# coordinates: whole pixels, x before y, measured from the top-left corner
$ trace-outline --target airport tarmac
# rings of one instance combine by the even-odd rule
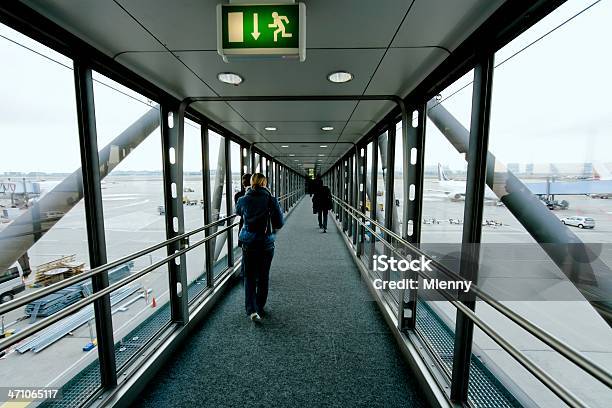
[[[159,214],[158,207],[163,204],[163,185],[160,177],[108,177],[103,183],[104,218],[109,261],[165,240],[164,217]],[[85,325],[36,355],[32,351],[22,354],[12,352],[0,361],[3,371],[11,373],[10,377],[0,378],[0,386],[39,386],[60,385],[97,357],[96,349],[83,353],[82,348],[90,339],[90,329]],[[79,262],[87,262],[87,245],[83,204],[79,203],[67,214],[29,251],[31,265],[37,265],[67,255],[76,254]],[[460,243],[462,225],[450,223],[448,219],[463,220],[463,201],[452,201],[446,197],[438,197],[425,195],[423,207],[423,220],[436,218],[440,223],[424,224],[422,228],[423,243]],[[137,281],[143,288],[152,290],[147,301],[139,298],[125,310],[113,314],[113,320],[116,340],[122,338],[156,310],[151,304],[154,296],[158,307],[168,301],[168,280],[164,266]],[[596,219],[595,230],[582,230],[570,227],[584,242],[612,243],[612,200],[593,199],[585,196],[568,197],[571,209],[553,212],[556,216],[587,215]],[[497,221],[497,226],[483,226],[483,241],[493,243],[534,243],[532,238],[504,206],[486,205],[484,218]],[[204,268],[204,250],[202,246],[187,255],[187,269],[189,281],[194,281],[201,275]],[[185,226],[186,232],[203,225],[203,212],[199,205],[185,205]],[[190,199],[201,197],[201,182],[196,176],[185,179],[184,187],[195,190],[183,194]],[[135,261],[134,270],[138,270],[164,257],[166,250],[159,250]],[[594,339],[586,341],[578,334],[580,348],[588,346],[597,352],[609,352]],[[6,315],[3,323],[7,324],[24,316],[21,308]],[[608,265],[612,265],[612,254],[608,248],[603,256]],[[28,326],[28,320],[23,320],[13,327],[18,329]],[[124,304],[139,295],[135,294],[121,303]],[[220,211],[225,214],[225,196]],[[587,324],[598,317],[588,316]],[[239,182],[234,174],[234,185]],[[41,367],[33,372],[30,367]],[[227,253],[225,248],[219,257]],[[583,308],[583,315],[589,311]]]
[[[107,177],[102,184],[105,228],[108,260],[111,261],[165,240],[165,229],[164,216],[159,214],[158,207],[163,204],[163,186],[161,177]],[[90,329],[87,324],[38,353],[28,352],[21,354],[13,347],[6,357],[0,359],[3,372],[12,374],[0,378],[0,387],[11,386],[48,386],[62,383],[97,357],[97,351],[82,352],[82,347],[90,341]],[[68,255],[76,254],[76,261],[88,264],[88,253],[84,206],[81,201],[70,211],[28,251],[32,267]],[[168,282],[166,267],[161,267],[134,282],[150,292],[147,301],[143,298],[136,300],[123,311],[113,313],[113,325],[117,342],[158,309],[152,307],[153,296],[157,308],[168,302]],[[197,205],[184,205],[186,232],[204,225],[203,211],[199,203],[202,189],[201,179],[194,176],[185,178],[184,187],[195,191],[184,192],[185,197],[199,201]],[[190,283],[203,276],[205,253],[203,245],[187,253],[187,274]],[[135,260],[133,272],[148,266],[166,256],[165,248]],[[24,307],[4,315],[4,325],[24,318]],[[9,329],[21,329],[29,325],[29,317],[14,325]],[[121,302],[119,306],[127,303],[140,295],[140,291]],[[189,241],[193,243],[204,237],[202,233],[193,236]],[[226,214],[224,194],[221,203],[221,215]],[[218,256],[221,260],[227,253],[226,243]],[[234,247],[237,241],[238,230],[234,230]],[[17,297],[37,289],[28,288]],[[234,175],[235,185],[239,176]],[[91,325],[95,336],[95,324]],[[30,367],[41,367],[34,371]]]

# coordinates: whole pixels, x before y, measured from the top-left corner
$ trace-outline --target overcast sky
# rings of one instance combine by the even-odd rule
[[[612,162],[612,104],[608,99],[612,89],[612,58],[609,52],[608,38],[612,38],[612,0],[604,0],[496,69],[494,75],[490,149],[504,163],[577,163],[598,161]],[[1,146],[0,172],[19,171],[71,172],[80,166],[72,73],[70,60],[55,52],[0,24],[0,34],[25,45],[67,66],[63,66],[0,37],[0,138]],[[95,78],[130,95],[126,96],[99,83],[95,85],[98,142],[100,149],[151,107],[150,101],[98,74]],[[589,5],[592,1],[571,0],[498,52],[496,56],[497,64]],[[465,169],[465,161],[431,123],[427,124],[426,165],[441,162],[453,169]],[[160,138],[158,133],[150,137],[119,166],[120,170],[161,170]],[[468,128],[472,87],[469,86],[442,103]],[[199,142],[199,129],[186,125],[185,170],[200,171]],[[472,80],[471,72],[441,93],[443,99]],[[214,135],[211,139],[211,169],[216,167],[219,137]],[[233,168],[238,172],[238,149],[232,151]]]

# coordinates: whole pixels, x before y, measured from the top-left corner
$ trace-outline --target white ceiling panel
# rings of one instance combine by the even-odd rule
[[[171,50],[216,50],[216,5],[226,1],[218,0],[182,0],[178,1],[158,0],[119,0],[117,1],[135,17],[164,44]]]
[[[302,62],[295,60],[258,60],[223,62],[221,57],[215,51],[201,52],[179,52],[175,53],[200,77],[210,85],[218,94],[226,96],[249,95],[317,95],[344,94],[362,94],[385,50],[370,50],[308,50],[306,61]],[[350,71],[354,76],[353,80],[345,84],[335,84],[328,81],[326,76],[331,72],[342,69]],[[221,83],[217,78],[217,73],[229,71],[242,75],[244,82],[238,86]]]
[[[504,0],[416,0],[393,42],[391,47],[442,46],[452,51],[465,39],[502,4]]]
[[[344,121],[323,121],[319,122],[315,121],[310,122],[298,121],[268,121],[264,122],[256,121],[252,121],[251,124],[259,131],[269,136],[284,135],[309,135],[320,134],[325,137],[335,140],[340,133],[346,122]],[[335,127],[332,131],[322,131],[320,127],[329,126]],[[266,131],[265,127],[273,126],[278,129],[275,131]]]
[[[393,94],[404,97],[411,90],[449,55],[446,51],[436,48],[395,48],[389,49],[374,76],[367,90],[367,94]]]
[[[255,102],[247,101],[249,102],[231,102],[230,105],[234,107],[237,111],[241,112],[244,118],[249,121],[262,121],[271,122],[284,120],[287,121],[299,121],[310,122],[331,121],[335,122],[348,120],[349,116],[353,109],[356,103],[351,101],[327,101],[313,102],[309,101]],[[219,102],[214,102],[214,104],[219,104]]]
[[[386,48],[392,39],[395,32],[411,3],[409,0],[390,0],[362,1],[358,2],[354,0],[305,0],[307,15],[307,48],[356,48],[373,47]]]
[[[160,51],[164,49],[158,42],[119,7],[111,1],[87,0],[72,1],[66,0],[25,0],[26,4],[97,48],[109,56],[113,56],[122,51],[135,50]]]
[[[125,53],[117,57],[117,61],[130,68],[139,70],[142,76],[151,81],[157,84],[180,99],[191,93],[195,93],[201,96],[215,96],[212,90],[169,52],[146,52],[142,53]]]

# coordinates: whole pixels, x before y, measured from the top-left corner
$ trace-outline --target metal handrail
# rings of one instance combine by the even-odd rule
[[[54,314],[39,321],[31,325],[15,334],[0,341],[0,352],[26,338],[35,334],[56,322],[66,317],[92,303],[96,300],[132,282],[167,263],[227,231],[239,225],[237,222],[223,228],[195,243],[174,253],[151,265],[127,276],[111,285],[88,296]],[[211,224],[207,226],[198,229],[209,228]],[[228,219],[233,217],[226,217],[224,221]],[[187,289],[183,287],[183,292]],[[196,233],[192,231],[191,234]]]
[[[240,225],[237,222],[220,229],[214,233],[193,244],[188,244],[188,246],[137,272],[133,273],[109,286],[88,296],[52,315],[39,321],[16,334],[0,341],[0,352],[24,339],[35,334],[56,322],[92,303],[97,299],[118,289],[156,269],[225,232]],[[123,257],[80,274],[66,279],[1,305],[0,306],[0,314],[4,314],[63,288],[76,284],[100,273],[121,265],[162,248],[173,243],[184,239],[235,218],[237,214],[233,214],[186,233],[177,236]],[[278,199],[285,200],[301,191],[297,190]]]
[[[121,265],[162,248],[170,244],[184,239],[215,226],[215,225],[223,223],[237,216],[235,214],[223,218],[191,231],[177,236],[141,250],[100,266],[50,285],[38,290],[0,305],[0,315],[4,314],[26,304],[62,289],[85,280],[98,274]]]
[[[545,330],[540,328],[493,298],[481,289],[473,282],[470,291],[503,315],[544,343],[608,387],[612,388],[612,375],[604,368],[586,357],[576,349],[564,342]],[[389,230],[378,222],[373,220],[349,204],[344,203],[350,210],[359,214],[360,216],[374,224],[384,232],[387,233],[407,248],[418,255],[428,256],[425,252],[406,241],[394,232]],[[465,279],[444,265],[433,259],[432,264],[442,272],[456,280],[466,281]],[[333,196],[337,202],[339,197]]]
[[[521,352],[509,343],[487,324],[478,317],[476,313],[444,291],[438,290],[447,300],[462,312],[516,360],[554,393],[571,406],[586,406],[577,397],[540,368]],[[473,292],[494,307],[497,303],[496,309],[505,316],[547,344],[557,352],[601,382],[609,387],[612,382],[610,374],[604,369],[584,356],[579,352],[547,332],[537,327],[527,320],[510,311],[506,313],[507,308],[491,298],[479,289]],[[398,239],[402,244],[420,254],[427,255],[394,233],[335,196],[332,197],[355,220],[375,236],[376,232],[357,216],[353,212],[377,226],[384,232]],[[394,253],[405,259],[404,254],[399,253],[395,247],[385,239],[376,238]],[[423,271],[416,272],[425,278],[432,279],[429,275]],[[441,269],[447,269],[432,259],[432,264]]]

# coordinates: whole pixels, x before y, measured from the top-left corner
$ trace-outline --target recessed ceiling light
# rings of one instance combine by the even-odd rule
[[[222,72],[217,75],[218,80],[224,83],[225,83],[237,86],[243,82],[243,78],[239,75],[234,73],[228,72]]]
[[[334,127],[332,126],[324,126],[320,128],[322,129],[320,130],[326,131],[330,131],[334,130]]]
[[[350,73],[345,71],[336,71],[329,74],[328,74],[327,78],[330,82],[337,83],[345,83],[351,81],[353,78],[353,74]]]
[[[294,154],[289,154],[290,157],[294,157],[296,155]]]
[[[277,128],[272,126],[268,126],[264,128],[267,131],[276,131],[277,129]]]
[[[298,162],[300,160],[294,159],[295,162]]]
[[[319,157],[323,157],[326,155],[322,154],[318,154]]]
[[[320,145],[320,148],[326,148],[329,146],[325,145]]]
[[[321,162],[324,160],[319,159],[316,161]]]
[[[281,148],[287,148],[290,146],[286,145],[282,145]]]

